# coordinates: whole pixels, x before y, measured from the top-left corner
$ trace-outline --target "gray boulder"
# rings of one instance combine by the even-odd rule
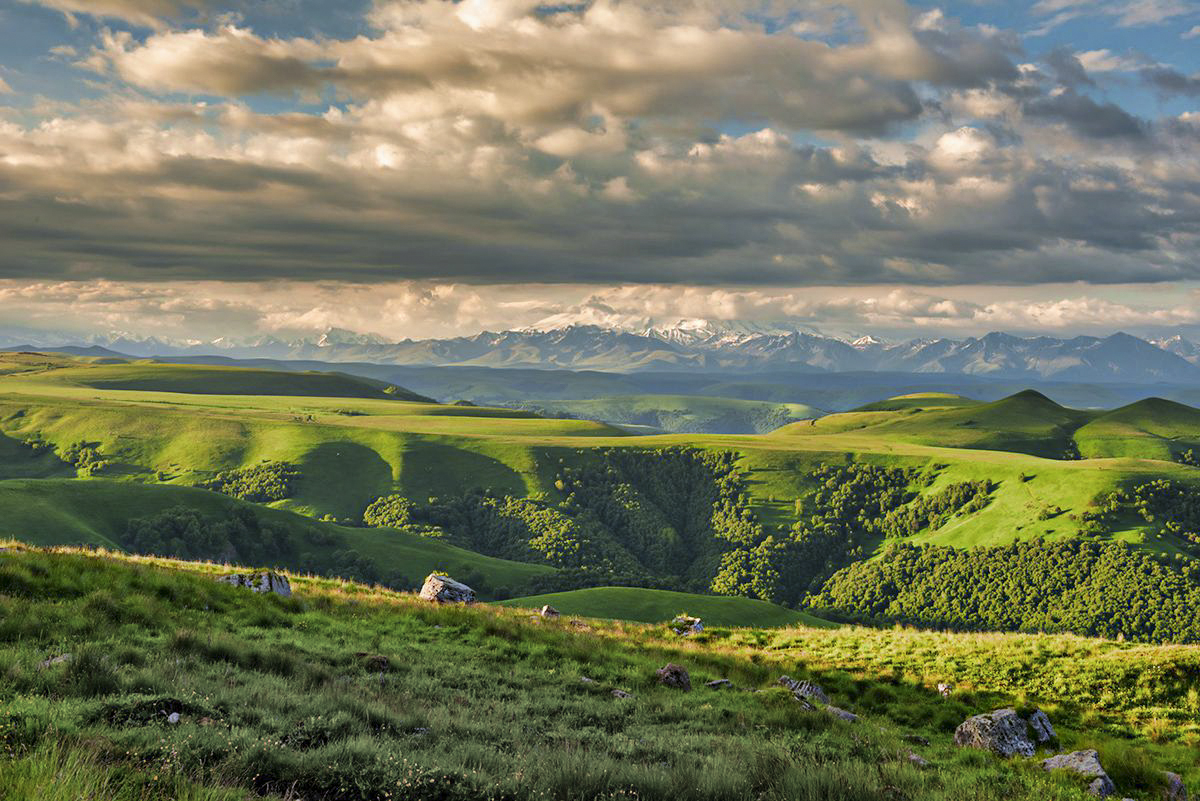
[[[1097,751],[1089,749],[1065,754],[1061,754],[1045,759],[1042,763],[1044,770],[1067,770],[1081,775],[1092,780],[1089,786],[1089,793],[1099,797],[1108,797],[1117,791],[1115,785],[1104,769],[1099,761]]]
[[[271,571],[264,571],[256,573],[244,574],[235,573],[221,576],[217,578],[218,582],[226,583],[232,586],[245,588],[257,593],[271,593],[290,598],[292,591],[288,579],[284,576]]]
[[[433,573],[427,577],[420,592],[420,598],[438,603],[460,603],[471,604],[476,600],[476,593],[472,588],[445,575]]]
[[[825,710],[827,713],[844,721],[853,723],[859,720],[858,716],[848,711],[831,705],[826,705]]]
[[[1021,718],[1014,709],[1008,708],[974,716],[963,722],[955,731],[955,742],[958,746],[989,750],[998,755],[1005,758],[1016,756],[1032,756],[1037,748],[1030,736],[1030,726],[1026,720]]]
[[[656,671],[659,678],[659,682],[665,686],[690,692],[692,688],[688,671],[683,667],[673,663],[669,663]]]
[[[1164,790],[1163,796],[1166,801],[1188,801],[1189,796],[1186,787],[1178,774],[1166,770],[1165,775],[1167,784]]]
[[[829,697],[820,686],[808,681],[798,681],[784,675],[776,683],[791,691],[798,700],[810,701],[814,700],[827,706],[830,702]]]
[[[550,605],[544,605],[539,611],[540,616],[544,618],[556,618],[560,617],[559,611]]]
[[[727,679],[717,679],[706,682],[705,686],[710,689],[718,690],[721,689],[732,689],[733,685],[731,681]]]
[[[1039,745],[1044,744],[1056,739],[1057,735],[1047,715],[1041,709],[1036,709],[1026,720],[1033,733],[1036,740]]]

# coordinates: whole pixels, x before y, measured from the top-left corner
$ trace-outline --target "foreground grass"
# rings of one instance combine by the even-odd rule
[[[1010,701],[1002,692],[968,692],[948,701],[905,677],[828,669],[776,638],[817,635],[816,630],[736,631],[715,627],[684,643],[658,626],[571,620],[530,622],[527,611],[487,607],[433,607],[414,598],[330,580],[295,579],[295,598],[261,597],[211,581],[217,567],[74,553],[10,550],[0,553],[0,798],[17,798],[52,775],[67,777],[47,798],[230,799],[251,795],[297,799],[802,799],[838,801],[877,799],[1083,799],[1082,787],[1063,777],[1045,775],[1033,763],[1001,761],[983,753],[954,749],[943,722]],[[1152,777],[1163,766],[1193,775],[1195,766],[1164,761],[1179,756],[1165,746],[1105,740],[1121,791],[1146,800],[1158,792]],[[859,723],[846,723],[820,711],[806,711],[772,681],[781,673],[817,679],[839,705],[865,715]],[[696,691],[687,694],[657,685],[654,670],[670,659],[689,668]],[[703,681],[728,677],[739,690],[708,690]],[[921,771],[907,759],[915,749],[934,765]],[[930,746],[914,746],[902,738],[914,734],[930,738]],[[43,660],[66,653],[73,658],[41,668]],[[629,691],[633,698],[615,698],[612,689]],[[1066,727],[1064,741],[1081,736]]]

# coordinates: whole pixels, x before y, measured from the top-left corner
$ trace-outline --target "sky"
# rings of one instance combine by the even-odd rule
[[[872,0],[839,3],[772,0],[590,0],[559,4],[510,0],[0,0],[0,326],[15,329],[130,333],[188,339],[312,334],[332,326],[397,339],[581,322],[629,327],[681,318],[793,321],[832,331],[907,336],[1013,333],[1200,333],[1200,7],[1196,0],[979,0],[938,4]]]

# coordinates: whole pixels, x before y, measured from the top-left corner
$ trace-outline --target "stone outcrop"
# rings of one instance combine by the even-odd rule
[[[551,618],[555,619],[561,616],[560,615],[559,611],[550,605],[544,605],[539,611],[540,616],[544,618]]]
[[[472,588],[445,575],[433,573],[427,577],[420,592],[420,598],[438,603],[474,603],[477,595]]]
[[[1098,797],[1107,797],[1115,793],[1116,787],[1100,763],[1097,751],[1091,749],[1064,754],[1060,754],[1046,759],[1042,762],[1044,770],[1067,770],[1081,775],[1090,780],[1089,793]]]
[[[679,615],[671,621],[670,626],[674,633],[680,636],[687,636],[702,632],[704,627],[701,619],[685,615]]]
[[[289,597],[293,594],[289,582],[286,576],[270,571],[264,571],[255,573],[245,574],[237,573],[220,576],[216,581],[248,589],[256,593],[272,593],[285,597]]]
[[[825,710],[827,713],[844,721],[853,723],[859,720],[858,716],[848,711],[831,705],[826,705]]]
[[[705,686],[710,689],[732,689],[733,685],[731,681],[727,679],[716,679],[705,683]]]
[[[673,663],[669,663],[656,671],[660,683],[668,687],[684,690],[686,693],[692,689],[689,672],[681,666]]]
[[[1024,756],[1028,757],[1034,754],[1038,744],[1053,739],[1054,733],[1049,721],[1041,710],[1036,710],[1027,718],[1022,718],[1014,709],[1008,708],[974,716],[963,722],[955,731],[955,742],[958,746],[989,750],[1002,757]]]
[[[784,675],[776,683],[791,691],[798,700],[809,701],[816,701],[827,706],[830,702],[829,697],[820,686],[808,681],[799,681]]]
[[[1163,793],[1164,801],[1188,801],[1189,796],[1181,777],[1177,774],[1169,771],[1165,771],[1166,786]]]

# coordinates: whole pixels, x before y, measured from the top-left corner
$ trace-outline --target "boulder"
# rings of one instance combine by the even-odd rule
[[[68,663],[73,659],[72,653],[66,653],[44,660],[38,664],[38,670],[45,670],[56,665]]]
[[[820,686],[808,681],[797,681],[785,675],[776,680],[778,684],[791,691],[798,700],[816,701],[827,706],[831,700]]]
[[[911,733],[908,733],[903,735],[903,739],[907,742],[918,745],[925,746],[931,745],[929,739],[923,736]]]
[[[844,721],[853,723],[858,721],[859,717],[853,713],[831,705],[826,705],[825,710],[826,712]]]
[[[420,598],[438,603],[462,603],[469,604],[475,602],[476,594],[472,588],[445,575],[433,573],[427,577],[420,592]]]
[[[679,615],[671,621],[670,626],[676,635],[683,636],[688,636],[692,634],[702,632],[704,627],[701,619],[685,615]]]
[[[612,697],[619,699],[628,699],[633,697],[632,693],[619,689],[612,689]]]
[[[910,751],[907,756],[907,760],[910,764],[919,769],[924,769],[930,767],[931,763],[919,754]]]
[[[540,616],[544,618],[556,618],[560,617],[559,611],[553,607],[545,604],[539,611]]]
[[[1023,756],[1028,757],[1035,753],[1036,747],[1029,733],[1030,726],[1014,709],[1008,708],[974,716],[965,721],[956,729],[954,738],[956,745],[991,751],[1002,757]]]
[[[216,580],[237,587],[243,587],[257,593],[272,593],[285,597],[289,597],[293,594],[287,577],[271,571],[264,571],[256,573],[244,574],[237,573],[220,576]]]
[[[955,685],[951,683],[939,683],[937,686],[938,693],[944,697],[949,697],[953,692],[955,688]]]
[[[1036,740],[1039,745],[1048,743],[1057,738],[1056,733],[1047,715],[1041,709],[1035,709],[1033,713],[1026,719],[1029,726],[1033,733]]]
[[[1088,789],[1091,794],[1100,797],[1106,797],[1112,795],[1116,789],[1114,784],[1100,763],[1097,751],[1089,749],[1065,754],[1060,754],[1043,760],[1042,765],[1045,770],[1067,770],[1081,775],[1092,780]]]
[[[669,663],[656,671],[660,683],[668,687],[679,689],[689,692],[692,688],[689,674],[687,670],[681,666],[673,663]]]
[[[1164,801],[1188,801],[1188,793],[1181,777],[1177,774],[1169,771],[1165,771],[1166,785],[1163,794]]]
[[[733,685],[731,681],[727,679],[718,679],[706,682],[705,686],[710,689],[732,689]]]

